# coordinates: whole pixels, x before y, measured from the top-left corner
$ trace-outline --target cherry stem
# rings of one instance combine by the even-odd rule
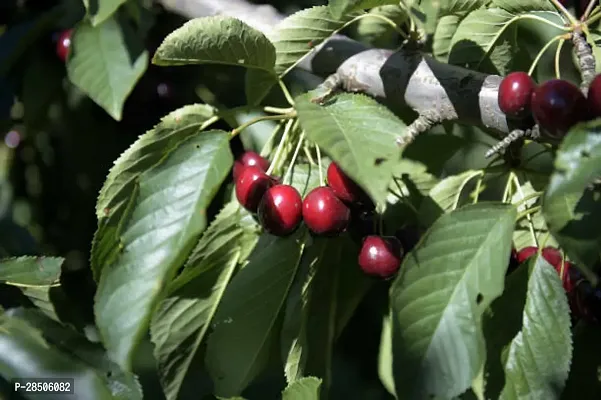
[[[286,182],[289,177],[290,179],[290,185],[292,182],[291,173],[296,161],[297,157],[304,142],[305,136],[305,131],[303,130],[301,134],[298,142],[292,157],[292,159],[282,180],[283,184],[284,183]]]
[[[278,79],[278,83],[288,103],[293,107],[294,107],[295,103],[288,89],[284,83],[282,79]]]
[[[292,107],[286,108],[274,107],[270,106],[266,106],[262,109],[267,113],[280,114],[289,114],[294,112],[294,108]]]
[[[219,116],[213,116],[205,121],[201,126],[199,130],[202,131],[221,119],[221,117]]]
[[[271,175],[276,166],[282,151],[284,145],[287,140],[289,134],[292,129],[292,125],[294,124],[294,120],[290,119],[287,123],[275,153],[270,166],[266,172],[267,175]]]
[[[523,211],[519,213],[516,219],[516,221],[518,221],[525,217],[529,219],[530,219],[531,215],[541,210],[541,206],[536,206],[531,208],[530,208]],[[535,236],[534,235],[533,239],[537,247],[538,247],[537,241]]]
[[[581,21],[585,21],[591,14],[597,0],[589,0],[589,2],[586,8],[584,13],[581,17]]]
[[[544,192],[536,192],[529,194],[512,204],[518,206],[530,200],[534,199],[538,199],[543,193]]]
[[[559,0],[550,0],[553,5],[567,18],[571,25],[578,25],[578,21],[564,6]]]
[[[560,39],[558,45],[556,49],[555,58],[555,65],[554,63],[555,69],[555,74],[557,78],[557,79],[561,79],[560,64],[560,59],[561,51],[565,42],[565,39],[561,38],[563,39]]]
[[[231,131],[230,138],[237,136],[242,131],[250,126],[262,121],[271,120],[281,120],[290,119],[295,117],[297,113],[288,113],[290,114],[278,115],[271,115],[258,117],[248,121],[239,126]]]
[[[316,143],[315,145],[316,153],[318,160],[318,164],[319,176],[320,186],[325,186],[325,183],[323,175],[322,166],[322,161],[321,152],[319,147]]]
[[[551,39],[549,42],[548,41],[539,52],[533,61],[529,70],[527,74],[531,76],[536,68],[536,67],[542,56],[551,45],[556,41],[563,39],[564,35],[565,34],[560,34]]]
[[[266,157],[271,151],[273,146],[273,142],[275,138],[281,129],[283,125],[283,121],[280,121],[280,122],[275,128],[272,133],[271,133],[269,138],[264,145],[260,153],[261,157]]]
[[[521,185],[517,176],[515,173],[511,172],[512,178],[517,190],[521,197],[522,202],[526,196],[525,195],[521,187]],[[530,213],[529,213],[527,214],[526,215],[528,220],[530,233],[531,233],[534,242],[538,247],[538,241],[535,233],[534,226]],[[537,212],[541,207],[539,206],[532,208],[535,209],[538,207]]]
[[[310,151],[309,146],[307,141],[305,141],[304,144],[303,149],[306,157],[311,165],[317,165]]]

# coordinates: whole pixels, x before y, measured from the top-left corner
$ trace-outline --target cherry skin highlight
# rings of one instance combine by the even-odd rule
[[[261,200],[258,207],[258,217],[261,224],[267,232],[277,236],[286,236],[294,232],[299,225],[302,219],[302,200],[298,191],[292,186],[282,184],[273,186],[266,191]]]
[[[403,249],[401,243],[396,237],[390,236],[382,236],[372,235],[366,237],[364,241],[358,257],[358,262],[361,268],[366,274],[380,277],[387,278],[395,274],[399,269],[401,264],[403,253]]]
[[[235,188],[236,197],[242,206],[250,212],[255,213],[262,198],[266,191],[271,187],[275,185],[276,181],[259,168],[255,166],[248,166],[241,171],[240,175],[236,181]]]
[[[57,55],[61,61],[66,62],[70,51],[72,32],[73,34],[73,29],[69,29],[62,32],[59,37],[56,46],[56,51]]]
[[[307,226],[314,234],[321,235],[334,235],[343,232],[347,227],[349,223],[351,213],[349,207],[342,202],[334,193],[332,189],[328,187],[317,187],[307,194],[303,202],[302,213],[303,220]]]
[[[264,172],[267,171],[270,165],[269,161],[261,156],[257,153],[252,151],[248,151],[244,153],[239,159],[234,162],[233,171],[233,175],[234,179],[237,179],[243,169],[248,166],[255,166],[259,168]]]
[[[337,197],[347,203],[354,204],[365,203],[368,197],[364,190],[355,182],[334,162],[332,162],[327,169],[327,177],[328,185]]]
[[[569,130],[574,125],[589,118],[590,114],[587,101],[579,88],[570,82],[564,80],[554,79],[546,82],[536,88],[532,96],[532,102],[531,104],[533,116],[546,135],[556,139],[561,139]]]
[[[512,72],[503,79],[498,90],[498,101],[499,107],[508,117],[513,118],[520,119],[528,116],[530,112],[532,95],[536,87],[534,80],[526,72]]]

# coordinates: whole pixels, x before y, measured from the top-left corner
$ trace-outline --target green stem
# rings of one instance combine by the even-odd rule
[[[293,107],[285,108],[275,107],[269,106],[265,106],[262,110],[268,113],[279,114],[289,114],[294,112],[294,108]]]
[[[365,18],[374,18],[379,19],[384,22],[391,26],[397,33],[403,37],[403,39],[407,40],[408,38],[405,32],[397,26],[397,24],[389,18],[383,15],[376,14],[372,13],[367,13],[359,16],[355,19],[357,20]]]
[[[538,245],[538,241],[535,232],[533,223],[530,214],[527,214],[528,224],[529,222],[529,228],[533,241],[534,242],[537,247]],[[521,185],[517,176],[517,175],[513,174],[513,177],[514,183],[520,195],[522,201],[525,197],[525,195],[521,187]],[[537,209],[537,212],[540,208],[540,206],[538,206],[533,208],[533,209]]]
[[[517,206],[519,206],[528,201],[533,199],[538,198],[544,193],[542,192],[534,192],[522,198],[514,203],[513,204]]]
[[[581,21],[586,21],[588,17],[592,15],[592,10],[596,8],[594,8],[595,6],[596,0],[589,0],[589,2],[585,11],[581,17]]]
[[[533,61],[533,62],[528,72],[528,75],[532,75],[539,61],[542,56],[546,51],[555,41],[560,40],[564,37],[563,33],[562,35],[558,35],[553,38],[548,42],[543,47],[539,52]]]
[[[556,50],[555,57],[555,72],[557,79],[561,79],[560,65],[560,59],[561,49],[562,49],[565,42],[565,39],[562,38],[559,42]]]
[[[305,136],[305,132],[303,130],[300,137],[294,152],[292,158],[290,165],[289,165],[285,174],[282,180],[284,184],[287,180],[289,176],[291,180],[291,173],[294,166],[301,147],[302,147],[304,140]],[[290,180],[290,184],[292,183]]]
[[[560,12],[562,14],[567,18],[571,25],[578,25],[578,21],[563,5],[559,0],[550,0],[551,2]]]
[[[278,83],[288,103],[293,107],[294,107],[295,103],[288,89],[284,83],[282,79],[278,79]]]
[[[320,186],[325,186],[325,183],[323,175],[322,166],[322,161],[321,152],[319,147],[316,143],[315,146],[315,147],[318,160],[318,166],[319,174]]]
[[[289,113],[291,114],[279,115],[271,115],[258,117],[248,121],[239,126],[231,131],[230,138],[232,138],[236,136],[245,129],[254,124],[262,121],[271,120],[281,120],[290,119],[295,117],[295,113]]]
[[[268,175],[272,174],[279,160],[282,150],[294,123],[294,119],[290,119],[287,123],[285,127],[284,132],[281,138],[273,158],[270,166],[266,172],[267,176]]]
[[[269,139],[267,141],[264,145],[260,153],[261,157],[265,157],[271,152],[275,138],[281,129],[283,125],[283,121],[281,121],[275,128],[270,135]]]
[[[530,208],[523,211],[519,213],[516,219],[516,221],[518,221],[525,217],[530,218],[532,213],[533,214],[537,212],[541,209],[541,206],[537,206]],[[538,246],[538,242],[534,236],[534,241],[537,248]]]

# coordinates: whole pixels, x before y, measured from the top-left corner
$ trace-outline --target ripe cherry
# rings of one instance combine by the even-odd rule
[[[563,283],[564,288],[569,294],[574,288],[574,283],[571,277],[572,264],[566,260],[563,264],[563,272],[562,269],[562,255],[558,249],[551,247],[544,247],[541,252],[544,259],[556,269]],[[518,254],[518,261],[521,263],[536,254],[538,251],[537,247],[530,246],[522,249]]]
[[[556,139],[562,138],[573,125],[589,118],[590,113],[586,99],[578,87],[567,81],[558,79],[554,79],[546,82],[536,88],[532,96],[532,101],[531,105],[534,118],[539,125],[545,132],[549,136]]]
[[[601,117],[601,73],[595,77],[590,85],[587,97],[588,103],[591,110],[592,117]]]
[[[352,204],[353,203],[364,203],[368,197],[364,190],[356,183],[339,167],[337,163],[332,162],[327,169],[327,177],[328,185],[332,190],[336,196],[345,202]]]
[[[241,171],[240,175],[236,180],[235,189],[236,197],[242,206],[249,211],[255,213],[262,198],[266,191],[277,182],[258,167],[254,166],[248,166]]]
[[[233,171],[233,175],[234,179],[237,179],[243,169],[248,166],[255,166],[259,168],[264,172],[267,171],[270,165],[269,161],[261,156],[257,153],[252,151],[248,151],[244,153],[239,159],[234,162]]]
[[[334,193],[330,187],[318,187],[309,192],[306,196],[303,202],[302,215],[306,225],[314,233],[320,235],[333,235],[343,232],[347,227],[349,223],[351,213],[349,207],[344,204]]]
[[[61,61],[66,62],[70,51],[72,32],[73,34],[73,29],[69,29],[62,32],[59,37],[56,46],[56,51],[57,55]]]
[[[259,204],[258,209],[258,217],[261,224],[267,232],[277,236],[285,236],[294,232],[301,222],[302,216],[302,200],[298,191],[293,186],[281,184],[272,187],[267,190]]]
[[[516,257],[518,262],[521,264],[522,263],[537,253],[538,250],[537,247],[531,246],[529,246],[522,249],[518,252]]]
[[[534,81],[526,72],[512,72],[503,79],[498,90],[498,101],[499,107],[508,117],[513,118],[520,119],[529,115],[531,106],[531,98],[536,86]]]
[[[389,277],[397,272],[400,267],[403,254],[403,249],[401,243],[396,237],[371,235],[366,237],[364,241],[358,257],[358,262],[361,268],[366,274],[378,276],[385,278]]]

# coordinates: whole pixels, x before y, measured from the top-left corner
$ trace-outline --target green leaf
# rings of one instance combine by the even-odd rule
[[[176,399],[180,394],[185,380],[195,381],[198,369],[193,360],[201,359],[201,345],[206,336],[217,307],[240,259],[241,246],[246,233],[252,233],[255,229],[241,226],[241,220],[246,213],[237,203],[232,202],[226,205],[205,232],[186,264],[184,271],[171,285],[169,296],[160,304],[151,321],[151,336],[155,346],[154,354],[158,362],[159,376],[167,399]]]
[[[127,2],[127,0],[82,0],[87,10],[87,14],[91,21],[93,26],[97,26],[110,17],[114,14],[121,5]]]
[[[382,384],[390,394],[397,398],[394,380],[393,369],[393,357],[392,334],[392,319],[390,315],[388,315],[383,318],[382,327],[378,357],[378,374]]]
[[[128,218],[131,211],[128,206],[135,197],[133,196],[138,179],[141,174],[155,166],[181,142],[203,130],[207,121],[214,116],[215,110],[208,105],[194,104],[176,110],[164,117],[158,125],[138,138],[114,163],[100,192],[96,207],[96,213],[98,220],[98,227],[92,246],[91,265],[94,277],[98,281],[103,268],[111,263],[118,254],[118,239],[124,228],[124,219]]]
[[[282,392],[282,400],[320,400],[320,388],[322,381],[321,379],[314,377],[306,377],[292,383]]]
[[[454,36],[464,16],[465,15],[453,14],[442,16],[438,22],[433,36],[432,49],[433,54],[439,61],[448,62],[448,58],[451,50]]]
[[[448,58],[450,63],[474,69],[483,70],[495,69],[495,72],[502,74],[506,73],[513,56],[513,48],[515,41],[513,29],[509,29],[512,22],[519,20],[513,14],[498,8],[491,9],[481,9],[470,12],[460,23],[451,42],[451,50]]]
[[[443,17],[451,14],[458,13],[470,12],[484,6],[488,6],[489,0],[442,0],[439,3],[438,17]]]
[[[63,257],[45,257],[23,256],[14,258],[0,259],[0,282],[6,283],[19,286],[33,286],[50,285],[57,282],[60,276],[61,271],[61,267],[64,261]]]
[[[362,42],[378,48],[394,48],[398,43],[399,34],[395,28],[385,21],[374,16],[383,16],[394,22],[398,28],[408,21],[409,15],[406,9],[398,5],[397,4],[378,7],[371,9],[369,13],[370,17],[361,18],[357,23],[357,37]]]
[[[309,192],[320,185],[319,178],[319,167],[308,164],[296,164],[292,167],[291,174],[291,185],[297,189],[303,198]],[[327,174],[327,169],[330,163],[324,163],[322,159],[322,174],[325,178]]]
[[[389,5],[394,5],[398,4],[398,1],[390,0],[329,0],[328,4],[330,12],[334,17],[338,19],[342,18],[346,14],[363,9],[367,9],[380,6]]]
[[[275,334],[274,327],[282,309],[298,267],[306,238],[306,230],[302,227],[295,234],[283,238],[264,234],[260,239],[246,266],[236,275],[228,286],[214,318],[213,333],[209,336],[206,361],[208,370],[215,384],[215,394],[224,397],[238,396],[261,371],[268,360],[272,340]]]
[[[597,221],[600,216],[599,199],[592,190],[586,188],[601,175],[601,120],[587,124],[579,125],[571,130],[559,147],[554,164],[555,168],[543,198],[542,209],[549,229],[560,245],[575,263],[591,267],[595,265],[599,258],[599,245],[601,241],[601,228]]]
[[[71,40],[71,48],[67,66],[69,80],[80,89],[117,121],[121,120],[123,105],[139,79],[145,71],[148,63],[148,53],[144,50],[142,42],[137,37],[135,32],[131,26],[114,18],[110,18],[94,28],[89,22],[82,22],[76,27]]]
[[[131,217],[122,233],[120,254],[113,265],[102,273],[95,301],[95,311],[96,321],[103,341],[111,357],[125,370],[129,370],[133,352],[147,328],[151,314],[176,271],[181,266],[198,237],[206,226],[206,208],[231,169],[233,158],[229,146],[229,134],[222,131],[209,131],[200,133],[183,142],[159,164],[138,176],[137,196],[132,206]]]
[[[559,399],[568,376],[572,354],[572,344],[570,326],[570,312],[565,292],[561,281],[555,269],[541,256],[537,254],[537,259],[529,278],[527,296],[522,323],[523,328],[511,342],[505,366],[505,376],[506,382],[499,398],[504,400],[528,398],[547,399]]]
[[[281,334],[282,354],[285,365],[284,370],[289,383],[309,375],[322,377],[323,390],[327,392],[331,383],[332,354],[333,344],[336,337],[336,320],[338,309],[338,287],[341,277],[351,268],[358,269],[355,245],[346,235],[335,238],[315,238],[312,244],[305,248],[297,276],[287,300],[284,322]]]
[[[401,268],[402,273],[396,278],[391,288],[391,302],[393,322],[393,369],[396,388],[401,388],[407,399],[419,399],[432,397],[451,398],[459,395],[469,388],[479,373],[485,360],[484,340],[481,327],[482,315],[492,301],[502,293],[511,247],[511,239],[516,213],[515,207],[505,204],[484,202],[463,207],[439,218],[412,252],[406,256]]]
[[[476,177],[483,175],[483,170],[468,170],[460,174],[447,177],[438,183],[430,190],[429,195],[422,203],[419,209],[419,217],[424,226],[429,226],[441,215],[459,207],[462,193],[468,183]]]
[[[492,0],[490,6],[491,8],[496,7],[501,8],[513,13],[523,13],[531,11],[547,11],[556,12],[556,9],[553,5],[550,0],[530,0],[526,1],[518,0]]]
[[[527,218],[521,218],[516,224],[513,237],[514,248],[518,251],[529,246],[533,246],[537,247],[539,243],[545,242],[545,246],[555,247],[559,247],[554,237],[548,234],[548,228],[543,215],[542,210],[530,214],[530,220]],[[520,201],[530,195],[536,192],[532,185],[532,181],[525,181],[512,197],[512,203],[517,204],[519,201],[518,212],[522,212],[538,205],[540,198],[534,198],[524,201]],[[534,231],[534,236],[531,232]],[[536,237],[536,242],[533,238]]]
[[[264,34],[239,20],[228,16],[212,16],[190,20],[167,36],[154,54],[152,62],[160,66],[195,64],[219,64],[239,66],[267,71],[273,71],[276,55],[275,48]]]
[[[16,308],[7,311],[7,315],[27,322],[40,331],[43,337],[47,342],[65,355],[81,362],[94,370],[111,392],[114,400],[131,400],[142,399],[142,389],[137,378],[134,374],[123,371],[109,359],[104,349],[100,344],[91,342],[78,332],[48,318],[37,310],[20,308]]]
[[[0,316],[0,376],[9,381],[16,378],[31,377],[61,378],[68,377],[74,379],[74,390],[76,394],[78,389],[85,388],[86,399],[94,400],[98,399],[107,400],[115,399],[99,374],[79,359],[70,357],[49,344],[44,338],[41,331],[35,328],[23,320],[5,314]]]
[[[401,152],[395,141],[396,137],[402,134],[407,126],[389,110],[367,96],[356,94],[341,94],[332,102],[326,105],[313,104],[310,100],[311,92],[297,98],[297,110],[300,122],[308,138],[322,148],[353,179],[370,195],[375,202],[384,203],[393,172],[399,161]],[[363,110],[359,114],[356,110]]]

